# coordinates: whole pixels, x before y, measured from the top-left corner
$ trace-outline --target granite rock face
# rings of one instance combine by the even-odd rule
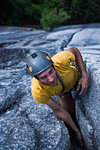
[[[37,105],[34,100],[31,94],[31,87],[30,89],[32,77],[27,74],[26,67],[25,59],[30,52],[31,51],[28,50],[32,48],[31,52],[36,50],[31,47],[31,44],[35,47],[39,47],[37,45],[39,41],[39,37],[41,37],[41,40],[39,44],[41,45],[41,43],[45,42],[45,38],[44,37],[48,34],[43,31],[36,31],[32,32],[28,31],[22,31],[22,32],[26,32],[28,35],[21,34],[21,31],[20,32],[15,30],[16,31],[8,32],[2,32],[0,37],[1,39],[1,43],[2,47],[0,49],[0,97],[1,95],[0,102],[0,150],[11,150],[9,149],[18,150],[54,150],[65,150],[70,148],[70,141],[68,132],[64,125],[64,123],[56,118],[53,112],[48,106],[40,104],[41,105]],[[32,37],[32,44],[31,42],[30,47],[29,48],[25,47],[22,43],[25,42],[29,44],[29,40],[30,42]],[[49,42],[47,40],[46,44],[51,42]],[[52,51],[51,49],[51,53],[53,53]],[[21,43],[23,46],[22,48]]]
[[[78,48],[81,52],[83,56],[87,69],[89,76],[89,88],[87,92],[83,95],[79,97],[76,92],[74,93],[76,106],[76,114],[79,125],[84,141],[85,149],[90,150],[100,150],[100,108],[100,100],[99,96],[100,82],[100,35],[100,24],[89,24],[91,25],[70,26],[66,26],[57,28],[52,32],[46,32],[42,30],[38,31],[34,31],[30,28],[10,27],[0,27],[0,90],[0,146],[0,150],[12,149],[16,150],[70,150],[70,141],[68,132],[64,125],[64,123],[56,118],[52,110],[48,106],[40,104],[38,106],[35,102],[32,96],[30,87],[32,78],[28,74],[26,68],[25,60],[28,55],[33,52],[37,50],[42,50],[48,52],[52,56],[59,51],[64,50],[70,47],[74,46]]]
[[[85,61],[88,74],[89,78],[89,88],[87,92],[81,96],[79,97],[76,92],[76,114],[77,118],[83,137],[85,145],[85,149],[92,150],[100,150],[100,109],[100,92],[99,94],[100,86],[100,39],[100,29],[97,25],[97,28],[93,27],[93,25],[91,25],[90,28],[85,29],[75,34],[73,38],[68,45],[68,47],[75,46],[79,49],[82,54]]]

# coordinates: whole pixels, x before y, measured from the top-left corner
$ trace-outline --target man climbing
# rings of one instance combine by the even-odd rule
[[[87,90],[88,86],[88,77],[82,57],[82,56],[78,49],[74,47],[72,47],[65,51],[62,51],[58,53],[51,58],[49,57],[47,53],[40,51],[38,51],[29,56],[26,61],[29,73],[31,74],[33,78],[32,80],[31,91],[34,98],[37,103],[47,104],[54,112],[57,117],[64,121],[69,130],[69,134],[70,132],[69,126],[74,131],[77,138],[80,144],[82,145],[82,138],[76,122],[75,111],[75,106],[74,101],[71,94],[71,90],[77,85],[77,90],[80,90],[80,95],[84,93]],[[57,97],[59,101],[59,103],[58,103],[51,97],[55,95],[57,95]],[[78,65],[78,71],[75,66],[71,65],[71,63],[76,63],[77,67]],[[81,73],[81,78],[79,81],[79,73],[79,69]]]

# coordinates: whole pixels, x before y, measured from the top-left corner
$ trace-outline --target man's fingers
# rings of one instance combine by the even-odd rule
[[[88,83],[85,79],[84,81],[82,77],[78,83],[77,90],[79,91],[80,89],[80,91],[79,95],[83,94],[85,91],[86,93],[86,91],[88,87]]]
[[[79,81],[77,88],[78,91],[80,88],[80,83]]]
[[[78,142],[79,142],[81,146],[83,146],[83,142],[82,137],[80,133],[80,131],[77,135]]]
[[[86,90],[87,88],[83,86],[80,93],[79,94],[79,95],[83,94]]]
[[[82,90],[80,90],[82,91],[78,94],[81,95],[85,92]]]

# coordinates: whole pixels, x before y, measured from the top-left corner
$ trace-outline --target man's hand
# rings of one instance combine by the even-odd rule
[[[77,139],[81,146],[83,146],[83,142],[82,137],[80,132],[76,132]]]
[[[78,83],[77,90],[81,90],[79,94],[80,95],[84,93],[84,91],[85,93],[88,87],[88,78],[87,74],[83,76],[82,77],[79,81]]]
[[[77,64],[82,76],[82,77],[79,82],[78,85],[77,90],[81,90],[80,95],[82,94],[87,90],[88,86],[88,78],[86,69],[84,63],[82,56],[80,52],[76,47],[71,47],[73,48],[70,48],[66,51],[68,51],[74,54],[74,55],[76,59],[76,64]]]

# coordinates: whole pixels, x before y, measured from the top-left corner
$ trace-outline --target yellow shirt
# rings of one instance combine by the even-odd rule
[[[54,62],[54,66],[56,70],[56,71],[59,75],[61,78],[63,82],[65,87],[64,92],[65,93],[71,90],[75,85],[78,80],[78,72],[73,69],[74,67],[70,65],[71,62],[75,62],[75,56],[71,53],[67,51],[62,51],[58,53],[52,57],[52,61]],[[49,86],[41,84],[39,80],[38,80],[33,77],[31,87],[32,96],[33,96],[37,104],[38,103],[42,103],[46,104],[47,103],[51,100],[51,96],[57,95],[62,92],[62,85],[59,80],[60,79],[57,79],[57,83],[59,83],[55,86]]]

